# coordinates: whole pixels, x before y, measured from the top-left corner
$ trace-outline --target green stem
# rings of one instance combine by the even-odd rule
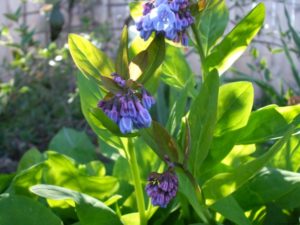
[[[145,212],[145,207],[144,196],[141,182],[140,175],[139,171],[138,164],[135,152],[131,138],[128,138],[128,155],[130,167],[132,174],[135,188],[137,205],[140,217],[140,225],[147,225],[147,220]]]
[[[194,188],[196,196],[197,199],[199,204],[197,208],[201,209],[199,210],[195,208],[195,211],[196,209],[198,215],[205,224],[214,225],[216,225],[216,221],[213,218],[208,208],[206,207],[204,197],[200,187],[199,186],[192,174],[187,170],[181,167],[188,178],[192,184]]]
[[[195,39],[196,43],[197,47],[196,45],[200,58],[201,64],[201,68],[203,80],[205,79],[207,73],[205,65],[205,61],[206,55],[203,48],[200,36],[200,34],[196,25],[194,24],[190,27],[192,27],[192,29]]]
[[[201,62],[203,64],[205,57],[205,55],[203,47],[201,41],[200,35],[197,28],[195,24],[192,25],[192,30],[194,35],[197,46],[197,49],[199,53]]]

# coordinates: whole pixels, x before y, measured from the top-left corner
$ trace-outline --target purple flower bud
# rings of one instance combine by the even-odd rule
[[[188,37],[186,33],[183,33],[182,36],[181,42],[183,46],[188,46],[188,41],[189,43]]]
[[[147,15],[151,10],[154,6],[153,5],[151,2],[146,2],[143,6],[143,15]]]
[[[129,114],[127,102],[125,98],[126,97],[122,97],[118,100],[120,100],[120,106],[121,104],[120,109],[120,115],[123,117],[129,116]]]
[[[119,119],[119,114],[117,110],[117,106],[114,104],[112,109],[108,114],[107,116],[116,123],[118,123]]]
[[[149,110],[152,106],[154,103],[155,105],[155,100],[144,88],[142,91],[142,103],[145,108]]]
[[[143,124],[143,128],[150,127],[152,120],[152,119],[148,111],[148,110],[145,109],[142,105],[139,100],[136,100],[135,103],[136,108],[138,113],[136,118],[138,122],[138,123]]]
[[[137,116],[137,112],[135,106],[134,101],[130,98],[127,103],[127,104],[129,115],[131,118],[135,118]]]
[[[126,81],[119,75],[115,75],[113,78],[113,79],[117,85],[123,88],[126,86]]]
[[[122,117],[119,122],[119,126],[120,130],[123,134],[126,134],[131,132],[133,128],[133,124],[131,118],[129,117]]]
[[[156,206],[159,206],[165,208],[169,203],[176,195],[178,188],[178,179],[175,173],[171,171],[167,171],[161,174],[159,173],[151,173],[148,178],[148,183],[146,187],[146,190],[147,194],[151,199],[152,204]]]

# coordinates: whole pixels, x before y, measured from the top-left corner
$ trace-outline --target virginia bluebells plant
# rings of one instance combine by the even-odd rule
[[[107,116],[116,123],[117,123],[122,133],[125,134],[132,132],[135,129],[147,128],[151,125],[152,119],[148,111],[155,102],[155,100],[146,90],[141,84],[137,84],[138,88],[134,89],[127,86],[127,82],[117,73],[113,73],[112,76],[114,81],[121,89],[121,91],[111,97],[106,98],[98,102],[98,107],[102,109]]]
[[[192,17],[188,7],[189,5],[189,0],[157,0],[146,2],[144,5],[143,15],[136,25],[141,37],[146,40],[151,36],[152,32],[161,33],[168,39],[173,41],[177,43],[181,42],[182,45],[187,46],[188,44],[187,28],[194,23],[194,18]]]

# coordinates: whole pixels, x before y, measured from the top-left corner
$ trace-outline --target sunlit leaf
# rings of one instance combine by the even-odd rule
[[[212,49],[211,54],[206,58],[205,63],[206,70],[210,71],[214,68],[218,70],[220,76],[242,55],[251,41],[256,35],[262,26],[265,16],[265,7],[263,3],[260,3],[245,17],[240,21],[228,35],[226,35],[222,41]]]

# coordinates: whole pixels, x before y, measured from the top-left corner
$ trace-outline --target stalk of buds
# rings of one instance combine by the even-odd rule
[[[137,88],[128,87],[127,83],[118,73],[113,73],[112,76],[115,83],[121,88],[120,92],[112,96],[99,101],[98,107],[102,109],[105,114],[119,126],[120,130],[124,135],[131,132],[135,129],[147,128],[147,127],[151,126],[152,119],[149,113],[149,110],[155,102],[155,100],[146,90],[141,84],[137,84]]]
[[[174,166],[172,163],[168,162],[169,166],[168,170],[163,173],[159,173],[153,172],[149,175],[148,179],[148,183],[146,187],[146,190],[147,194],[151,199],[152,204],[155,206],[159,206],[163,208],[166,208],[170,201],[176,196],[178,189],[178,179],[174,171]]]

